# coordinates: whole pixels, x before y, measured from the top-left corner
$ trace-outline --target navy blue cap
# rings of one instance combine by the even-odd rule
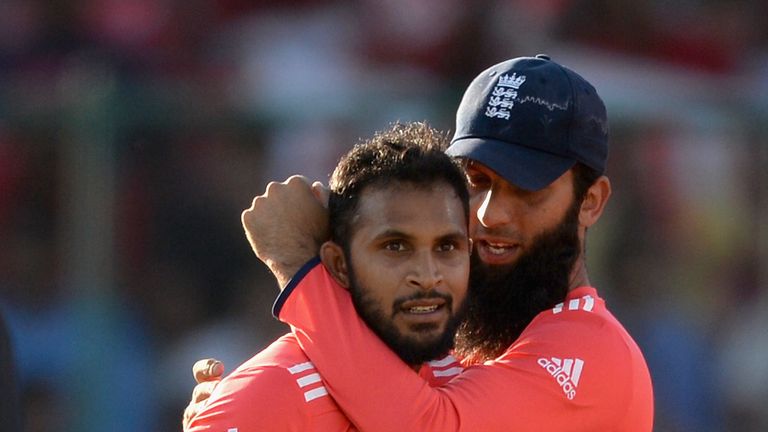
[[[520,57],[494,65],[477,76],[467,88],[457,112],[455,134],[447,151],[449,155],[474,160],[490,168],[509,182],[526,190],[538,190],[546,187],[579,161],[601,173],[605,172],[608,149],[608,131],[606,110],[603,102],[592,85],[575,72],[553,61],[546,54],[535,57]]]

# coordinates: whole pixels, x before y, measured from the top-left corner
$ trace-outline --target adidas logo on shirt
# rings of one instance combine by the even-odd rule
[[[563,359],[552,357],[551,359],[539,358],[537,363],[549,373],[556,381],[562,389],[568,399],[571,400],[576,396],[576,391],[578,384],[584,365],[584,361],[578,358],[568,359]]]

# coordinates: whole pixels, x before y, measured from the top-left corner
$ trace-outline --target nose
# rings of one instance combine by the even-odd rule
[[[472,204],[472,209],[475,214],[477,219],[482,226],[486,228],[490,228],[510,223],[510,209],[504,206],[500,197],[500,192],[496,189],[491,188],[474,197]]]
[[[431,251],[423,251],[413,257],[413,267],[408,276],[408,284],[425,291],[429,291],[434,289],[442,283],[443,279],[442,271],[437,259]]]

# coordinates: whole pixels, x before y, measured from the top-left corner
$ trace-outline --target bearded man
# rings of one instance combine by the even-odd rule
[[[289,228],[274,216],[286,210],[280,199],[244,212],[243,222],[254,253],[269,266],[282,288],[275,315],[290,325],[301,347],[321,373],[338,405],[358,428],[367,431],[528,431],[651,431],[653,427],[653,397],[650,375],[641,351],[589,281],[585,259],[586,231],[599,220],[612,191],[605,173],[608,150],[606,107],[593,86],[578,74],[543,55],[507,60],[484,71],[468,86],[457,112],[456,132],[446,153],[463,161],[470,191],[470,235],[474,243],[467,317],[456,335],[456,352],[467,367],[461,375],[442,387],[432,388],[412,373],[355,314],[351,297],[332,282],[323,266],[306,263],[320,246],[302,227],[311,225],[313,214]],[[360,381],[372,391],[360,392]]]

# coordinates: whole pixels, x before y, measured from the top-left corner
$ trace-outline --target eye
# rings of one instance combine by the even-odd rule
[[[405,243],[401,241],[397,240],[391,240],[393,241],[389,241],[384,244],[384,248],[388,251],[397,252],[402,252],[406,250],[407,249]]]
[[[468,171],[466,175],[468,186],[472,189],[486,189],[490,187],[491,181],[488,176],[478,172],[474,171]]]
[[[441,252],[449,252],[453,250],[456,250],[456,244],[454,243],[442,243],[441,245],[436,248]]]
[[[445,241],[447,242],[440,243],[436,249],[440,252],[450,252],[455,250],[459,247],[455,241]]]

